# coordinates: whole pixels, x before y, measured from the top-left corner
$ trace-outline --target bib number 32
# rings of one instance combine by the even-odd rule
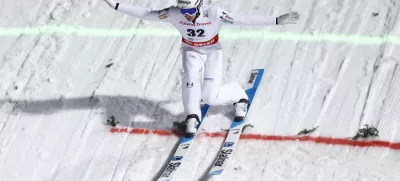
[[[188,33],[187,35],[191,37],[204,37],[205,35],[204,36],[205,31],[202,29],[192,30],[194,29],[187,29],[187,33]]]

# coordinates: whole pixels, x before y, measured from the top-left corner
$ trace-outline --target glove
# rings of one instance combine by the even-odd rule
[[[278,17],[276,21],[277,25],[292,24],[296,24],[299,19],[300,16],[299,13],[295,12],[290,12],[285,14],[284,14]]]
[[[116,9],[117,7],[116,8],[117,3],[113,0],[104,0],[111,8]]]

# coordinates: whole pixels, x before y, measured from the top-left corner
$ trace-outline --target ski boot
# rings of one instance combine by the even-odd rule
[[[200,124],[200,120],[198,116],[199,115],[193,114],[189,114],[191,115],[188,115],[185,121],[186,128],[185,131],[185,135],[183,135],[187,138],[191,138],[194,137],[197,131]]]
[[[235,103],[234,102],[235,110],[235,116],[234,121],[238,122],[243,120],[245,117],[247,113],[249,102],[247,99],[240,99],[239,102]]]

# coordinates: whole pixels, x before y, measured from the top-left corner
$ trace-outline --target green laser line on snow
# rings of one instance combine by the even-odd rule
[[[280,40],[313,42],[324,41],[338,43],[348,43],[370,45],[377,45],[387,43],[400,44],[400,37],[392,36],[370,36],[338,34],[316,33],[302,33],[274,32],[263,30],[260,27],[260,30],[232,29],[225,28],[221,30],[220,37],[224,39],[232,40],[239,39]],[[0,27],[0,36],[40,35],[54,35],[77,36],[106,37],[120,37],[139,36],[162,37],[180,36],[179,32],[172,28],[151,28],[131,29],[123,30],[119,29],[85,28],[77,26],[40,26],[42,27],[18,28],[8,28]]]

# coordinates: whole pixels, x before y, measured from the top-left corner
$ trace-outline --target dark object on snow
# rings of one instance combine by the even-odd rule
[[[366,123],[365,128],[363,128],[359,129],[357,133],[352,139],[352,140],[356,140],[361,137],[363,138],[367,138],[371,136],[376,137],[374,136],[379,136],[379,132],[376,127],[371,126],[371,127],[367,125]]]
[[[242,129],[242,133],[246,128],[251,127],[249,128],[254,128],[254,125],[250,124],[246,124],[248,125],[244,125]]]
[[[110,68],[113,64],[114,63],[109,63],[111,64],[106,65],[106,68]]]
[[[114,116],[110,116],[110,119],[107,120],[107,123],[114,127],[118,124],[120,123],[114,119],[116,118]]]
[[[374,12],[371,14],[375,17],[379,15],[379,13],[375,12]]]
[[[311,129],[305,129],[299,132],[297,135],[305,135],[313,132],[318,129],[319,126],[315,127]]]
[[[173,127],[177,129],[177,130],[181,132],[185,132],[186,128],[186,125],[184,121],[182,122],[175,121],[174,123],[173,121]]]

